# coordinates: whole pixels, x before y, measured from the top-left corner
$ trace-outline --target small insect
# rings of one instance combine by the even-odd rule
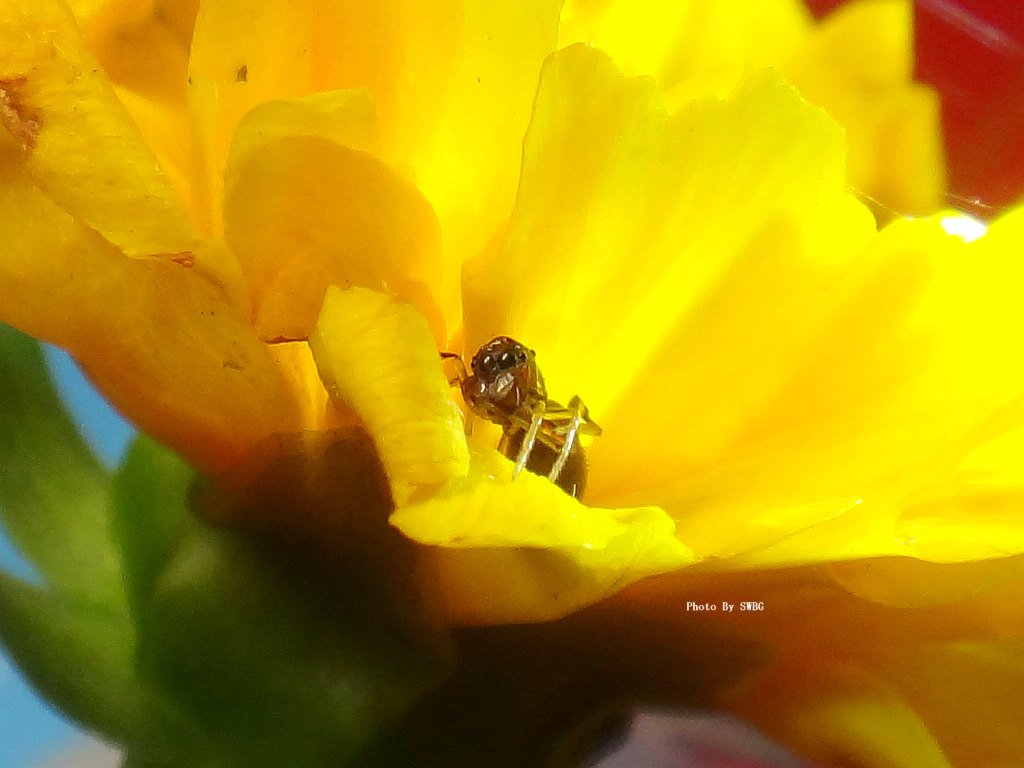
[[[579,435],[599,436],[603,430],[590,418],[586,407],[578,396],[572,397],[566,407],[548,398],[534,351],[508,336],[499,336],[482,346],[469,363],[472,373],[468,374],[460,356],[453,353],[441,353],[442,357],[457,360],[460,372],[452,383],[458,383],[467,406],[477,415],[502,427],[503,435],[497,448],[515,463],[513,477],[525,468],[536,474],[545,475],[570,495],[581,499],[586,483],[586,463]]]

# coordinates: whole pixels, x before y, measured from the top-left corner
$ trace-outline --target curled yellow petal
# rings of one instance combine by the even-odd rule
[[[437,486],[452,476],[464,475],[468,471],[469,454],[461,415],[442,372],[437,348],[424,318],[412,306],[392,296],[358,287],[343,290],[332,286],[327,292],[316,328],[309,341],[319,372],[330,392],[353,409],[365,423],[376,444],[388,473],[397,504],[404,503],[418,488]]]
[[[113,90],[98,61],[87,48],[68,8],[52,0],[7,3],[0,15],[0,122],[16,143],[25,164],[39,188],[64,210],[93,228],[129,255],[166,254],[173,256],[193,250],[198,235],[175,188],[160,166]]]
[[[105,0],[75,0],[69,4],[77,19],[84,38],[113,84],[115,92],[179,192],[191,205],[191,155],[192,145],[187,107],[187,75],[189,50],[198,0]]]

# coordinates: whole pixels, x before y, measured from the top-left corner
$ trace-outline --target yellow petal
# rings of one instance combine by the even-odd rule
[[[1024,551],[1024,538],[1019,519],[1024,473],[1020,458],[1024,443],[1024,398],[1020,393],[1024,376],[1018,356],[1008,352],[1017,346],[1024,327],[1024,315],[1019,306],[1020,291],[1024,289],[1024,275],[1019,256],[1024,245],[1024,208],[1019,208],[993,224],[985,236],[966,245],[938,267],[930,302],[922,312],[946,319],[937,335],[949,357],[945,369],[935,372],[933,387],[955,392],[972,387],[993,392],[988,410],[960,440],[948,446],[942,455],[946,462],[929,484],[915,490],[905,504],[896,530],[918,556],[944,562],[996,556]],[[951,401],[947,408],[961,407]]]
[[[4,105],[2,123],[13,138],[36,184],[59,206],[100,233],[128,254],[178,254],[193,249],[197,236],[181,200],[118,99],[95,57],[87,50],[69,10],[51,0],[27,2],[8,4],[0,19],[0,100]]]
[[[743,426],[720,452],[696,461],[697,451],[675,456],[689,465],[678,481],[672,480],[666,465],[661,484],[652,480],[647,498],[681,514],[680,533],[698,553],[730,554],[750,548],[749,562],[772,563],[899,554],[949,561],[1017,552],[1022,541],[995,506],[990,517],[978,516],[973,531],[952,535],[958,500],[947,478],[969,454],[992,438],[985,425],[992,420],[1020,425],[1020,411],[1011,417],[1006,410],[1024,387],[1024,373],[1017,358],[1004,353],[1019,337],[1024,316],[1016,297],[1024,286],[1015,248],[996,247],[985,239],[968,244],[944,235],[936,224],[905,221],[889,228],[816,297],[821,315],[807,302],[792,327],[816,329],[806,344],[798,347],[780,381],[760,380],[761,406],[743,408]],[[778,328],[761,353],[772,356],[788,348],[787,338]],[[727,390],[707,391],[697,402],[728,405]],[[673,391],[671,368],[663,368],[657,381]],[[742,533],[722,535],[722,520],[735,521],[725,529],[745,527]],[[955,515],[945,522],[937,511],[950,506]],[[634,399],[634,420],[641,417],[642,397]],[[716,366],[720,357],[705,352],[705,365]]]
[[[225,240],[239,258],[253,306],[253,320],[258,334],[265,339],[302,339],[310,334],[328,285],[360,285],[394,293],[416,304],[429,319],[439,344],[445,339],[444,321],[433,302],[431,289],[440,273],[440,235],[431,206],[414,187],[364,150],[377,142],[373,112],[363,93],[333,92],[299,100],[263,104],[242,120],[233,146],[225,184]]]
[[[93,41],[106,40],[113,43],[114,30],[128,28],[137,23],[147,26],[153,21],[158,21],[174,38],[181,49],[187,51],[191,41],[199,0],[68,0],[68,5],[71,9],[91,46]]]
[[[263,151],[265,143],[279,138],[302,136],[317,136],[352,149],[376,155],[380,153],[379,127],[374,106],[368,95],[362,91],[347,90],[322,92],[300,98],[268,101],[257,105],[241,119],[232,139],[228,161],[229,166],[240,163],[252,154]]]
[[[311,36],[316,10],[313,4],[299,0],[256,4],[243,0],[227,0],[223,2],[202,2],[196,19],[189,63],[189,100],[195,138],[195,194],[198,206],[210,217],[202,222],[207,234],[220,235],[224,169],[232,136],[240,119],[252,108],[263,101],[305,95],[311,92],[310,79]]]
[[[557,55],[546,70],[527,142],[520,196],[503,250],[467,265],[465,284],[468,347],[499,333],[511,334],[536,350],[551,396],[563,401],[577,393],[605,432],[592,446],[591,497],[601,503],[639,505],[654,487],[690,483],[689,467],[700,454],[716,455],[742,431],[749,410],[771,395],[772,382],[780,382],[816,327],[802,320],[822,313],[820,292],[841,283],[837,268],[875,232],[869,213],[843,195],[841,134],[835,125],[770,75],[756,78],[730,100],[698,102],[671,119],[664,116],[651,82],[624,79],[600,53],[573,47]],[[716,509],[703,517],[713,541],[735,536],[763,542],[758,524],[720,525]],[[797,527],[822,514],[810,507],[791,523]],[[725,554],[686,534],[681,540],[715,554]],[[688,504],[676,504],[679,516],[704,497],[697,490]],[[615,296],[615,311],[605,310],[610,296]],[[728,483],[740,495],[746,485]]]
[[[687,0],[571,0],[563,6],[559,39],[560,47],[582,41],[607,50],[628,75],[648,75],[656,78],[663,89],[691,98],[701,94],[728,92],[748,67],[760,68],[770,66],[791,55],[811,32],[812,22],[805,4],[796,0],[775,0],[754,3],[738,0],[710,3]]]
[[[191,205],[191,149],[186,88],[189,48],[198,0],[167,0],[160,2],[149,0],[78,0],[70,4],[81,28],[84,39],[114,85],[115,92],[157,157],[161,165],[187,203]]]
[[[283,377],[291,388],[291,397],[298,406],[304,430],[325,432],[359,424],[358,419],[352,411],[339,401],[330,397],[322,382],[308,343],[304,341],[270,344],[268,349]]]
[[[694,562],[694,555],[675,536],[675,524],[658,507],[603,509],[585,506],[544,478],[525,471],[513,480],[509,460],[495,451],[480,447],[474,454],[470,475],[451,481],[428,500],[396,509],[390,522],[411,539],[428,545],[448,618],[458,624],[503,624],[555,620],[647,576],[671,571]]]
[[[730,702],[727,708],[749,719],[770,736],[781,741],[805,756],[824,765],[871,766],[875,768],[949,768],[951,764],[933,735],[914,709],[890,683],[852,665],[831,665],[803,658],[772,670],[771,674],[747,683],[753,690],[735,702]]]
[[[444,289],[438,299],[453,329],[459,323],[458,278],[460,261],[482,249],[504,221],[513,202],[521,155],[521,143],[536,88],[536,75],[545,56],[555,48],[559,3],[552,0],[532,0],[515,3],[485,3],[450,0],[431,2],[418,1],[403,3],[324,3],[316,25],[314,77],[317,89],[366,88],[372,95],[381,120],[385,158],[422,190],[437,212],[445,241]]]
[[[932,731],[952,765],[970,768],[1018,764],[1024,751],[1024,734],[1019,727],[1018,704],[1024,692],[1024,646],[1018,633],[1013,639],[995,643],[958,642],[924,648],[911,655],[888,660],[880,674],[893,685],[901,689],[908,703]]]
[[[908,0],[859,0],[847,3],[828,16],[805,47],[789,59],[779,62],[781,70],[811,102],[822,106],[847,129],[849,141],[849,183],[897,214],[924,214],[936,212],[945,201],[945,162],[938,97],[930,88],[913,83],[913,4]]]
[[[32,335],[67,348],[116,407],[137,426],[186,456],[195,466],[211,472],[225,469],[268,433],[299,429],[299,416],[287,386],[266,349],[220,291],[187,266],[161,259],[128,259],[97,234],[54,206],[31,182],[21,166],[9,162],[0,166],[0,206],[6,214],[0,221],[0,319]]]
[[[987,613],[990,617],[987,622],[973,617],[967,622],[964,610],[956,611],[956,620],[949,620],[950,626],[970,625],[974,634],[983,627],[998,626],[997,613],[990,610],[992,600],[1012,600],[1013,594],[1020,591],[1022,558],[1018,556],[974,560],[953,565],[930,562],[909,557],[888,557],[845,561],[827,565],[825,572],[851,594],[876,603],[901,608],[924,608],[970,603],[974,613]]]
[[[139,128],[145,141],[157,157],[168,179],[179,192],[194,221],[200,220],[203,214],[196,207],[192,195],[190,141],[187,116],[178,104],[163,102],[149,98],[133,90],[115,85],[115,93]]]
[[[443,375],[435,342],[423,317],[411,306],[394,297],[357,287],[347,289],[329,288],[310,345],[321,376],[331,393],[356,411],[374,439],[391,482],[396,503],[403,504],[412,492],[441,484],[452,476],[464,475],[468,471],[469,457],[461,414],[451,395],[451,388]]]
[[[987,239],[966,245],[929,222],[900,224],[875,241],[867,212],[843,195],[839,137],[827,120],[777,83],[756,80],[724,103],[696,103],[671,120],[660,117],[641,81],[624,81],[608,67],[582,66],[594,52],[570,49],[557,56],[546,74],[527,145],[521,194],[503,249],[466,267],[468,348],[494,334],[509,333],[535,349],[553,398],[582,397],[605,432],[591,447],[590,498],[604,505],[658,504],[677,517],[680,538],[700,556],[751,554],[735,563],[774,563],[896,554],[939,557],[921,530],[896,529],[903,499],[962,460],[971,431],[1020,393],[1024,380],[1017,358],[1004,354],[1023,331],[1016,297],[1022,288],[1009,243],[986,257]],[[1006,553],[1008,544],[996,527],[962,542],[960,558]],[[561,78],[595,113],[572,113],[573,98],[554,86]],[[616,296],[615,312],[603,310],[608,296]],[[674,127],[687,129],[672,143]]]
[[[537,350],[550,391],[559,400],[579,393],[598,420],[677,320],[694,309],[751,236],[782,215],[801,210],[819,212],[824,204],[836,205],[843,186],[841,131],[768,72],[758,76],[728,102],[702,101],[671,119],[666,117],[652,81],[624,79],[604,54],[576,45],[554,56],[545,70],[525,148],[523,173],[517,204],[504,247],[467,265],[463,285],[469,350],[496,334],[510,333]],[[863,238],[870,225],[853,211],[844,229]],[[601,311],[610,295],[616,297],[616,312]]]
[[[875,658],[857,661],[829,661],[827,656],[808,657],[806,653],[752,680],[735,696],[722,704],[748,718],[774,737],[823,764],[866,765],[898,768],[920,766],[978,768],[1017,764],[1024,749],[1017,713],[1017,702],[1024,689],[1024,649],[1019,638],[1009,641],[986,643],[964,641],[891,649],[876,649]]]

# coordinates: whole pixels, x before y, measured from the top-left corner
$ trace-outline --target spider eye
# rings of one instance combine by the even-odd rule
[[[500,369],[505,370],[514,367],[519,362],[518,355],[512,352],[504,352],[499,359],[499,363],[498,364]]]

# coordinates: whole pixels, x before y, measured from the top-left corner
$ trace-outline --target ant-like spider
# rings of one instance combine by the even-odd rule
[[[467,406],[477,415],[504,428],[498,449],[515,463],[514,478],[525,468],[537,474],[544,475],[570,495],[581,499],[586,484],[586,463],[579,435],[599,436],[603,430],[590,418],[586,407],[578,396],[573,396],[566,407],[547,397],[544,382],[533,351],[510,337],[499,336],[482,346],[471,360],[472,374],[468,374],[461,357],[454,353],[441,352],[442,358],[456,360],[460,371],[453,383],[458,383]]]

